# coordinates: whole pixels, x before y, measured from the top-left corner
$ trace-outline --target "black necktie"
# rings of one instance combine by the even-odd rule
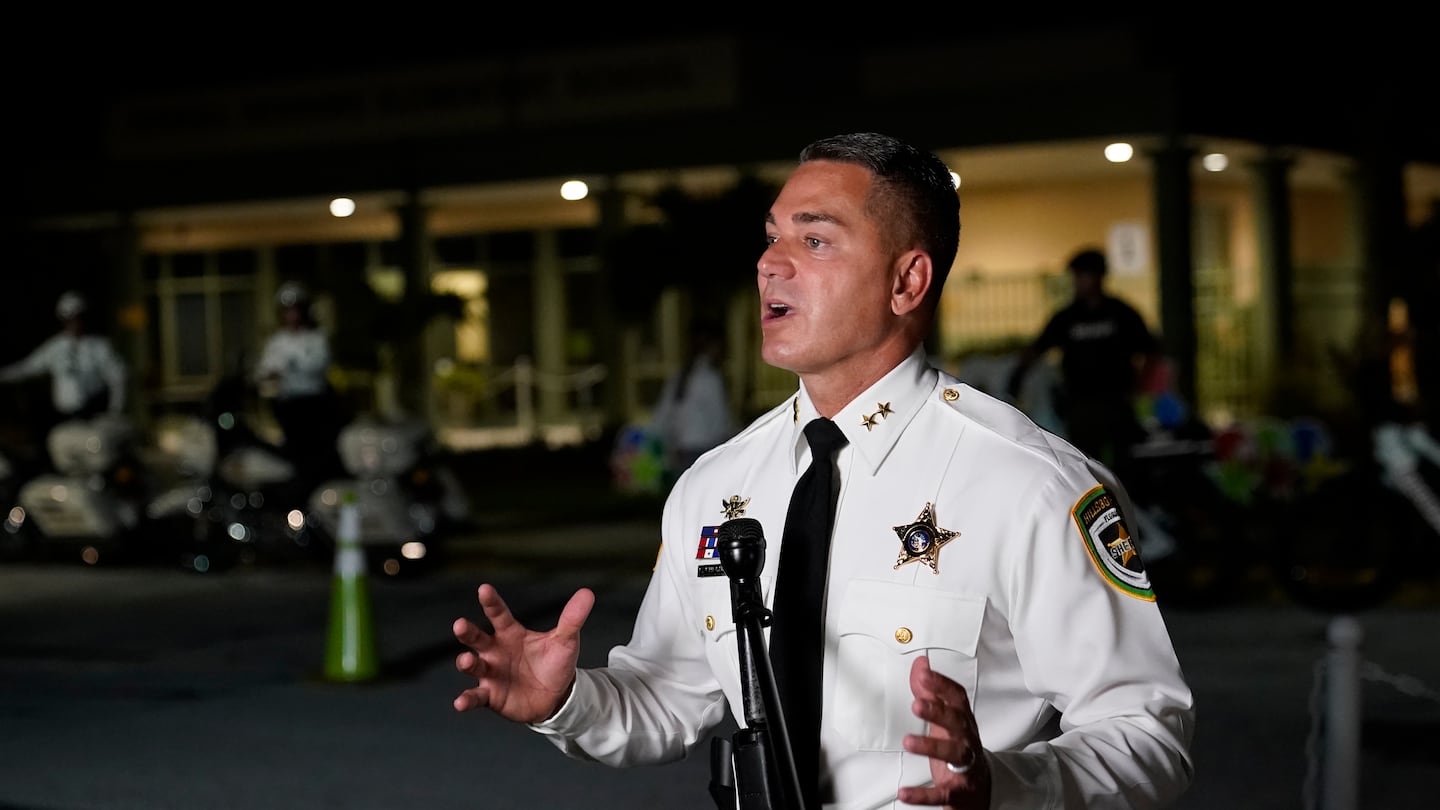
[[[833,456],[847,441],[833,421],[817,417],[803,429],[812,452],[812,461],[795,486],[787,514],[773,602],[773,615],[769,649],[774,673],[806,808],[819,808],[818,795],[819,732],[822,703],[824,608],[830,542],[838,489]]]

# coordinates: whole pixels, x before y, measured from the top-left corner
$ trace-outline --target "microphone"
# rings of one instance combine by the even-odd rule
[[[763,629],[771,624],[772,613],[764,606],[759,577],[764,564],[766,543],[761,522],[752,518],[733,518],[721,524],[717,531],[716,551],[731,585],[732,609],[737,630],[737,649],[745,723],[733,736],[733,744],[726,749],[716,745],[716,757],[723,760],[727,752],[734,766],[734,794],[740,810],[789,810],[802,807],[803,800],[782,708],[776,688]]]
[[[762,526],[757,519],[741,517],[725,521],[718,529],[716,546],[723,570],[743,599],[738,603],[750,607],[763,604],[759,589],[759,572],[763,569],[766,545]],[[763,625],[769,625],[769,611],[764,611]]]

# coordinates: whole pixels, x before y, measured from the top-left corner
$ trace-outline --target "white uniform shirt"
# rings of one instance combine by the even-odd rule
[[[110,391],[108,409],[110,413],[122,413],[125,402],[126,367],[108,339],[100,335],[61,332],[49,338],[23,359],[0,370],[0,381],[6,382],[48,374],[51,378],[53,407],[62,414],[72,414],[78,411],[89,401],[108,387]]]
[[[993,773],[993,808],[1152,807],[1171,802],[1190,783],[1194,706],[1154,597],[1113,503],[1129,503],[1106,472],[1063,441],[1038,429],[1022,413],[929,366],[922,348],[834,417],[850,442],[837,456],[841,484],[829,573],[822,741],[835,808],[897,808],[896,788],[930,782],[929,761],[902,751],[903,735],[925,731],[912,712],[908,673],[917,654],[967,688]],[[760,585],[768,606],[782,549],[782,533],[790,492],[810,459],[802,428],[816,413],[802,387],[797,395],[700,459],[678,482],[664,509],[662,546],[629,643],[612,649],[606,668],[580,670],[571,697],[554,718],[533,727],[569,755],[621,766],[674,761],[704,740],[728,711],[745,726],[729,581],[716,559],[706,559],[704,533],[737,512],[763,524],[767,547]],[[902,564],[901,532],[924,517],[928,509],[938,531],[956,533],[939,549],[934,570],[922,558]]]
[[[256,377],[263,380],[273,374],[279,374],[276,396],[280,398],[318,395],[326,389],[327,373],[330,363],[330,352],[327,335],[317,327],[298,330],[281,329],[268,338],[257,367]]]

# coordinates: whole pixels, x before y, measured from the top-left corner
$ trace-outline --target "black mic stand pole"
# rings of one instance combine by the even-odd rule
[[[758,577],[764,563],[765,545],[762,525],[753,518],[733,518],[720,526],[716,546],[724,571],[731,580],[732,609],[737,630],[737,648],[746,725],[733,734],[734,789],[739,810],[803,810],[799,780],[762,628],[771,624],[772,613],[763,604]],[[721,794],[712,778],[711,793],[721,803]],[[717,752],[728,746],[717,737]],[[712,751],[712,768],[725,764],[716,762]]]

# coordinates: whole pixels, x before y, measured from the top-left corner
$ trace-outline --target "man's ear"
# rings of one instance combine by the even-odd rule
[[[894,314],[903,315],[913,311],[922,305],[930,289],[933,279],[933,265],[929,254],[921,250],[910,250],[897,257],[891,293],[891,304]]]

